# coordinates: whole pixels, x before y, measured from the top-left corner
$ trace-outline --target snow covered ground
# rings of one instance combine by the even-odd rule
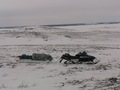
[[[4,29],[0,29],[0,90],[119,90],[120,88],[120,33],[120,24],[104,24],[100,25],[94,25],[72,26],[57,27],[37,26],[28,26],[26,27],[9,29],[9,28]],[[95,56],[100,62],[96,64],[71,64],[67,66],[66,67],[63,63],[59,63],[60,56],[65,53],[69,53],[72,55],[74,55],[80,52],[84,51],[85,50],[91,55]],[[15,61],[19,58],[14,57],[22,54],[26,54],[30,55],[33,53],[46,53],[52,55],[53,59],[54,60],[50,63],[43,62],[39,63],[19,63]]]

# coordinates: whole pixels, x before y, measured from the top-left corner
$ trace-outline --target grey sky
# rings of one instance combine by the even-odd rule
[[[54,24],[58,24],[73,23],[98,22],[103,22],[116,21],[120,21],[120,0],[0,0],[0,26],[5,26],[24,25],[35,25]]]

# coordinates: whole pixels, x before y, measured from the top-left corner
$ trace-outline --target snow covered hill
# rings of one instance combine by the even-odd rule
[[[120,24],[96,24],[98,25],[94,25],[72,26],[51,27],[47,26],[30,26],[18,28],[1,28],[0,31],[0,86],[0,90],[119,90],[120,86],[120,59],[119,55],[120,51]],[[62,63],[58,63],[61,56],[65,53],[69,53],[72,55],[74,55],[80,52],[84,51],[85,50],[91,55],[95,56],[100,62],[96,64],[71,64],[67,66],[66,66]],[[14,57],[23,54],[27,54],[31,55],[33,53],[45,53],[49,54],[53,56],[53,61],[50,63],[43,62],[39,63],[19,63],[15,61],[19,58]]]

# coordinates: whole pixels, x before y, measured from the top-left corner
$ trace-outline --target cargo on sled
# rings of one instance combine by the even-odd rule
[[[51,55],[42,53],[41,54],[37,53],[33,53],[32,55],[23,54],[16,57],[20,58],[16,61],[19,62],[36,62],[45,61],[49,61],[49,62],[53,60],[53,57]]]

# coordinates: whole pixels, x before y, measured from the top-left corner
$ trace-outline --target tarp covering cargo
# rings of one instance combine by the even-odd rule
[[[32,56],[32,60],[40,60],[44,61],[49,60],[51,61],[53,59],[51,55],[42,53],[43,54],[33,53]]]

